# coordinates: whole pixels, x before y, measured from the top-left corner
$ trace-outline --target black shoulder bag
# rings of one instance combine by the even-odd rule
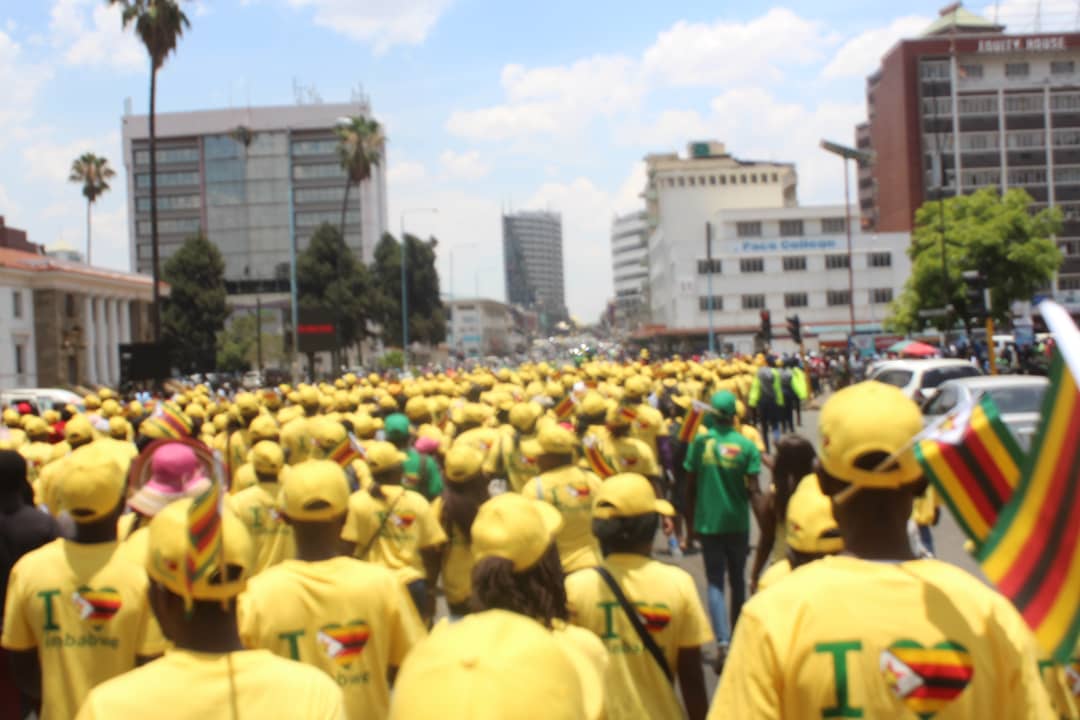
[[[627,616],[645,648],[652,656],[668,680],[673,683],[674,679],[672,671],[663,652],[642,622],[640,615],[628,599],[617,582],[607,569],[597,565],[595,569],[606,583]]]

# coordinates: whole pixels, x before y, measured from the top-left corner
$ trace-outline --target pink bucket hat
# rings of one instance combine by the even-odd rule
[[[178,442],[166,444],[156,450],[151,459],[151,477],[128,501],[129,508],[151,518],[169,504],[177,500],[202,494],[210,485],[210,481],[205,475],[201,464],[193,449],[187,445]]]

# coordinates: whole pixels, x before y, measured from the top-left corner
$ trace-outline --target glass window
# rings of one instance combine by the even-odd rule
[[[950,76],[950,66],[948,61],[942,60],[922,60],[920,63],[920,78],[923,80],[947,80]]]
[[[1058,290],[1080,290],[1080,277],[1069,277],[1063,276],[1058,278]]]
[[[738,237],[760,237],[762,234],[762,223],[759,221],[754,221],[750,222],[736,222],[736,233]]]
[[[713,259],[711,260],[698,260],[698,274],[704,275],[707,274],[722,274],[722,264],[720,259]]]
[[[723,300],[721,296],[714,296],[712,298],[712,310],[723,310]],[[709,304],[710,296],[701,296],[699,299],[699,309],[702,311],[709,311]]]
[[[961,78],[974,79],[978,79],[983,77],[983,66],[979,64],[962,64],[959,69],[959,74]]]
[[[1017,169],[1010,169],[1008,172],[1008,183],[1010,186],[1021,185],[1030,185],[1045,184],[1047,179],[1045,168],[1021,168]]]
[[[805,271],[807,268],[807,260],[805,256],[785,256],[783,259],[783,269],[785,272],[800,271]]]
[[[1073,147],[1080,146],[1080,130],[1074,129],[1062,129],[1054,131],[1053,137],[1054,145],[1058,147]]]
[[[157,184],[159,188],[199,184],[199,176],[198,172],[159,172],[157,175]],[[150,188],[150,178],[149,173],[136,173],[136,187],[141,190]]]
[[[75,318],[75,296],[69,292],[65,297],[65,314],[67,318]]]
[[[1043,130],[1028,130],[1026,131],[1014,131],[1006,133],[1006,144],[1008,148],[1042,148],[1045,144],[1045,134]]]
[[[898,388],[902,388],[906,387],[913,377],[913,373],[909,370],[894,369],[890,370],[885,370],[874,375],[872,379]]]
[[[827,305],[832,306],[850,305],[850,294],[848,290],[828,290],[826,294]]]
[[[871,304],[890,304],[893,300],[893,290],[890,288],[875,288],[870,291]]]
[[[199,209],[201,205],[201,199],[199,195],[195,194],[187,194],[183,195],[159,195],[157,199],[157,210],[162,211],[185,210],[192,209]],[[150,197],[139,197],[136,201],[137,212],[150,212]]]
[[[293,177],[298,180],[307,179],[324,179],[331,178],[344,180],[346,176],[340,164],[336,163],[326,163],[307,165],[295,165],[293,168]]]
[[[693,175],[688,178],[688,182],[689,186],[694,187],[696,186],[696,179]]]
[[[199,150],[196,146],[189,148],[158,148],[156,151],[156,159],[158,164],[195,163],[199,163]],[[149,149],[141,149],[135,151],[134,158],[135,164],[141,166],[149,164]]]
[[[764,258],[742,258],[740,261],[740,273],[760,273],[764,272]]]
[[[979,370],[972,365],[958,365],[956,366],[942,367],[926,371],[923,375],[922,379],[921,388],[935,388],[939,386],[947,380],[977,376],[981,374]]]
[[[994,401],[1000,413],[1037,413],[1041,411],[1043,397],[1045,392],[1045,386],[1017,385],[991,388],[986,392]]]
[[[804,233],[804,224],[802,220],[780,220],[780,236],[802,236]]]
[[[1075,111],[1080,110],[1080,93],[1072,92],[1067,93],[1055,93],[1051,94],[1050,102],[1052,110]]]
[[[1071,184],[1080,183],[1080,167],[1072,166],[1068,167],[1055,167],[1054,174],[1055,182],[1061,184]]]
[[[822,229],[822,233],[827,234],[837,234],[846,232],[846,218],[825,218],[821,220]]]
[[[762,294],[751,294],[741,296],[742,309],[746,310],[765,309],[765,296]]]
[[[22,293],[18,290],[14,290],[12,294],[13,308],[13,317],[17,319],[22,318]]]
[[[849,265],[849,257],[845,254],[830,254],[825,257],[827,270],[847,269]]]
[[[308,227],[317,226],[327,222],[338,227],[341,220],[341,213],[337,210],[330,211],[309,211],[296,213],[296,223],[298,227]],[[346,214],[346,224],[358,223],[361,219],[361,213],[357,210],[349,210]]]
[[[960,115],[974,115],[997,114],[998,110],[997,95],[981,95],[979,96],[966,96],[958,98]]]
[[[178,234],[193,234],[199,232],[201,225],[201,220],[198,218],[183,218],[163,219],[159,218],[157,224],[159,233]],[[140,220],[137,224],[137,232],[141,235],[148,235],[152,233],[150,220]]]
[[[292,151],[295,156],[320,155],[327,155],[337,153],[338,143],[336,139],[323,139],[297,140],[292,143]]]
[[[1029,74],[1029,64],[1026,62],[1013,62],[1005,64],[1005,73],[1006,77],[1027,77]]]
[[[1040,94],[1026,94],[1022,95],[1005,95],[1005,108],[1006,112],[1024,112],[1026,113],[1043,111],[1043,96]]]
[[[786,293],[784,297],[785,301],[785,307],[788,308],[808,307],[808,295],[804,291],[799,293]]]
[[[945,96],[931,96],[922,98],[922,111],[925,116],[950,115],[952,112],[952,101],[951,97]]]
[[[204,138],[204,150],[207,159],[242,158],[244,151],[244,145],[229,135],[213,135]]]
[[[882,268],[891,267],[891,253],[887,252],[875,252],[868,255],[868,267],[873,268]]]
[[[1073,74],[1075,71],[1075,62],[1070,60],[1051,61],[1051,74]]]
[[[931,399],[923,409],[924,414],[930,416],[935,416],[942,415],[950,411],[956,404],[959,398],[957,388],[953,385],[945,385],[938,394]]]
[[[25,371],[24,346],[21,344],[15,344],[14,347],[15,371],[17,375],[22,375]]]

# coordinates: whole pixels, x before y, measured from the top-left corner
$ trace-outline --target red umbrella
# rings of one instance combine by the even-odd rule
[[[918,341],[914,341],[905,346],[901,352],[901,356],[912,357],[930,357],[939,354],[938,348],[932,346]]]

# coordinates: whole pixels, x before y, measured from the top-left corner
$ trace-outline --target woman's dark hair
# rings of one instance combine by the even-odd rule
[[[813,472],[816,453],[812,444],[802,436],[791,434],[783,437],[776,443],[776,455],[772,474],[775,491],[775,515],[779,523],[785,521],[788,502],[797,485],[802,478]]]
[[[651,543],[657,531],[659,524],[659,515],[655,513],[648,513],[643,515],[622,518],[594,519],[592,525],[593,532],[599,541],[604,555],[615,553],[633,553],[645,543]]]
[[[481,504],[489,498],[486,491],[488,484],[487,478],[481,475],[465,483],[446,482],[443,494],[443,505],[440,522],[449,536],[452,527],[456,527],[462,534],[467,542],[471,544],[471,527]]]
[[[551,628],[555,619],[567,621],[569,617],[563,570],[556,546],[552,544],[536,564],[522,572],[515,572],[512,561],[503,558],[489,557],[478,561],[472,570],[472,608],[476,612],[492,609],[500,609],[518,613],[532,618]]]

